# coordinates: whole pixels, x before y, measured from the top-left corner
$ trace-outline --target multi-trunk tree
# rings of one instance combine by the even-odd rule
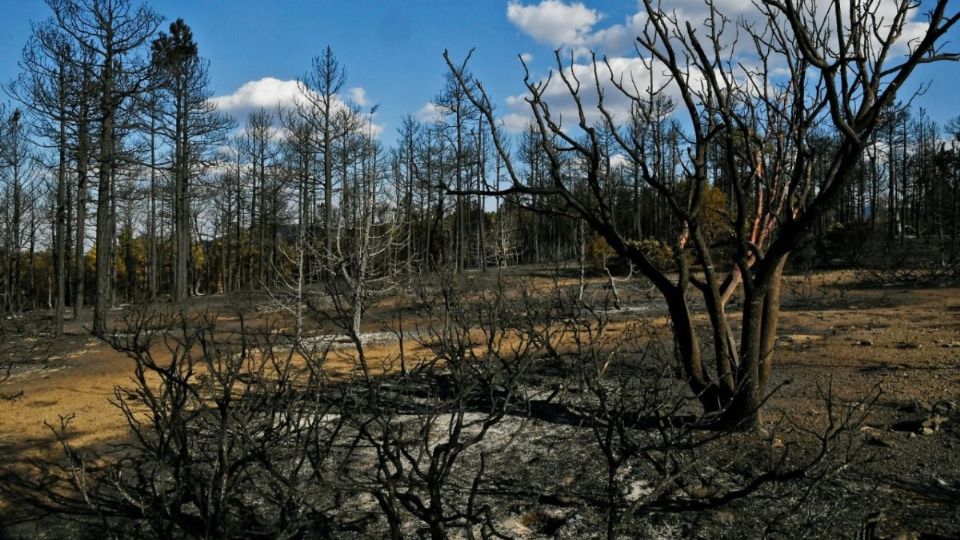
[[[650,92],[639,90],[634,80],[618,74],[609,63],[594,57],[589,82],[557,53],[557,70],[545,82],[526,77],[527,99],[536,122],[539,143],[549,163],[549,182],[543,187],[529,184],[514,166],[484,88],[447,57],[448,65],[472,103],[488,118],[494,142],[508,169],[510,188],[478,190],[490,194],[554,195],[564,201],[563,212],[580,218],[653,283],[665,300],[673,327],[676,352],[691,388],[705,409],[727,426],[749,428],[757,425],[772,373],[779,312],[781,274],[790,255],[852,179],[867,144],[880,125],[883,114],[919,65],[958,57],[942,50],[944,36],[960,17],[942,0],[932,5],[923,34],[906,43],[902,40],[913,4],[899,1],[891,14],[882,11],[890,7],[874,0],[850,5],[836,1],[813,6],[770,0],[757,3],[762,22],[733,24],[710,2],[703,27],[683,22],[652,0],[643,0],[646,25],[637,40],[638,50],[669,77],[670,84],[653,90],[653,94],[675,91],[691,133],[684,147],[683,185],[673,191],[666,185],[647,142],[630,136],[608,104],[611,94],[625,99],[647,116],[654,116]],[[603,131],[614,137],[618,151],[638,167],[645,184],[663,196],[675,227],[670,244],[675,255],[672,269],[659,268],[650,251],[614,221],[612,191],[604,179]],[[731,188],[733,203],[727,219],[732,226],[729,257],[722,257],[708,240],[704,224],[710,217],[709,196],[714,179],[708,158],[712,149],[718,152],[717,172]],[[548,103],[546,89],[556,77],[575,108],[574,124],[564,124]],[[706,338],[711,354],[704,359],[701,344],[705,342],[695,322],[694,295],[703,303],[710,328]],[[826,125],[836,132],[836,143],[826,148],[815,147],[819,127]],[[564,156],[572,156],[580,165],[576,180],[565,177]],[[736,289],[742,293],[739,321],[727,308]],[[818,179],[812,175],[814,159],[827,163]],[[584,96],[588,89],[596,94],[592,108]]]

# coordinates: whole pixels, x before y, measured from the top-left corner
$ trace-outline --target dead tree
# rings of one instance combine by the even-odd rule
[[[552,287],[540,288],[534,294],[521,288],[522,306],[518,326],[545,354],[528,365],[531,376],[541,370],[559,374],[547,399],[539,398],[532,410],[554,411],[554,417],[570,416],[584,427],[577,436],[589,435],[570,448],[557,450],[555,459],[579,462],[564,472],[598,480],[574,482],[562,493],[566,500],[578,500],[601,511],[606,538],[651,536],[643,531],[652,516],[675,512],[700,512],[737,502],[739,514],[754,503],[766,507],[770,492],[796,502],[787,509],[753,513],[744,511],[744,526],[811,527],[822,530],[824,521],[810,517],[824,511],[812,503],[823,484],[867,457],[859,430],[881,394],[876,388],[853,405],[842,405],[829,387],[822,394],[829,425],[813,428],[784,415],[769,427],[761,447],[775,443],[769,452],[757,452],[756,442],[744,444],[741,434],[709,429],[691,407],[694,398],[680,390],[671,365],[662,361],[672,355],[657,334],[654,315],[640,316],[621,325],[616,295],[606,286],[590,285],[586,295],[579,285],[562,286],[557,279]],[[762,535],[760,531],[737,530],[744,536]],[[538,420],[549,420],[551,415],[541,415]]]
[[[524,429],[523,420],[505,428],[500,425],[507,416],[523,411],[524,393],[522,379],[527,367],[537,353],[537,335],[512,325],[517,305],[511,298],[514,284],[500,278],[491,287],[469,292],[456,285],[454,275],[444,272],[437,283],[420,283],[415,293],[419,333],[414,341],[431,352],[425,361],[414,364],[410,372],[363,379],[369,395],[363,411],[369,415],[358,433],[375,449],[375,468],[365,476],[389,526],[391,538],[403,538],[403,526],[412,516],[434,540],[449,538],[453,530],[462,529],[470,539],[477,528],[485,538],[497,532],[490,519],[490,502],[481,500],[485,485],[499,472],[487,468],[491,456],[506,454],[509,443],[491,443],[487,438],[498,426],[509,439]]]
[[[8,89],[13,96],[34,114],[34,128],[38,135],[49,141],[49,145],[56,148],[57,160],[56,164],[57,176],[54,201],[53,242],[55,285],[55,336],[61,336],[66,305],[68,230],[68,188],[67,181],[69,154],[68,140],[70,125],[74,119],[71,113],[71,102],[75,95],[75,85],[70,79],[76,72],[74,53],[67,38],[48,22],[34,27],[34,32],[24,51],[22,65],[26,70]]]
[[[457,193],[455,201],[455,222],[453,238],[454,264],[458,272],[465,269],[465,261],[467,237],[466,230],[468,214],[467,207],[464,203],[464,196],[459,194],[467,185],[467,175],[470,159],[467,138],[467,124],[477,116],[477,112],[472,106],[454,77],[448,76],[443,90],[434,100],[438,108],[443,114],[446,120],[442,125],[452,132],[452,136],[448,135],[454,152],[454,172],[456,189],[451,191]],[[470,78],[465,72],[461,72],[461,77]]]
[[[395,277],[388,260],[392,240],[398,227],[397,215],[388,205],[386,162],[381,148],[369,133],[355,132],[342,139],[352,141],[358,160],[349,168],[344,163],[343,192],[331,250],[323,255],[324,274],[332,277],[325,284],[329,297],[346,318],[344,328],[353,340],[359,340],[362,319],[371,302],[395,287]]]
[[[74,295],[73,318],[77,319],[85,302],[85,277],[86,271],[84,257],[85,250],[90,166],[93,158],[95,141],[93,129],[95,111],[96,85],[94,78],[91,52],[85,51],[81,56],[77,74],[73,114],[76,120],[76,127],[74,155],[76,170],[75,220],[73,293]]]
[[[605,98],[610,91],[628,99],[640,111],[648,111],[652,99],[634,80],[594,57],[588,68],[592,80],[584,86],[583,75],[557,55],[557,72],[541,82],[526,76],[527,98],[549,166],[551,181],[545,188],[527,184],[513,165],[483,86],[465,74],[465,65],[446,61],[472,102],[488,119],[494,144],[505,163],[512,185],[504,190],[487,186],[482,192],[497,195],[555,195],[564,202],[564,214],[581,218],[619,254],[651,281],[665,299],[674,330],[675,347],[690,386],[707,413],[716,414],[722,424],[748,429],[756,426],[772,370],[778,322],[781,274],[791,252],[831,206],[849,180],[884,111],[919,65],[959,57],[942,49],[943,36],[960,18],[960,14],[948,12],[948,1],[939,0],[930,10],[923,35],[904,45],[901,39],[914,3],[898,2],[891,14],[881,2],[871,1],[849,7],[841,2],[803,6],[772,0],[757,4],[762,24],[738,23],[739,39],[734,39],[730,22],[708,2],[709,15],[701,28],[683,22],[651,0],[643,1],[648,24],[637,40],[637,51],[670,80],[654,93],[674,89],[691,126],[683,169],[686,189],[669,189],[654,167],[645,143],[624,135]],[[670,274],[658,268],[629,232],[619,229],[613,217],[611,194],[602,181],[603,158],[600,129],[607,128],[630,161],[638,165],[645,184],[662,195],[673,218],[675,264]],[[705,237],[706,194],[712,183],[706,160],[711,145],[720,145],[721,170],[734,189],[734,206],[728,218],[733,228],[731,260],[717,260]],[[825,160],[830,164],[815,191],[811,174],[813,130],[826,122],[840,138]],[[696,292],[703,301],[710,324],[713,367],[703,358],[689,293]],[[576,107],[575,128],[565,126],[547,101],[546,88],[556,79]],[[562,159],[572,154],[581,165],[577,180],[588,188],[577,192],[566,179]],[[737,288],[743,292],[739,337],[725,307]],[[594,111],[583,101],[586,88],[597,92]],[[741,62],[743,53],[759,58],[754,68]],[[588,119],[598,117],[599,127]]]
[[[251,114],[244,133],[251,166],[250,232],[251,252],[255,239],[257,256],[256,273],[250,273],[256,276],[255,281],[260,287],[268,287],[267,278],[270,258],[267,249],[267,236],[268,222],[275,218],[270,214],[273,210],[269,202],[270,182],[268,176],[268,170],[275,153],[275,143],[272,131],[273,117],[271,112],[265,109],[259,109]]]
[[[277,341],[279,334],[270,328],[260,333],[242,325],[237,335],[216,330],[216,314],[187,318],[182,314],[145,311],[128,316],[121,332],[105,337],[114,348],[130,357],[134,366],[130,384],[115,388],[113,401],[128,423],[131,435],[123,444],[120,456],[102,456],[94,461],[87,452],[70,445],[70,417],[50,426],[61,442],[68,461],[49,478],[46,488],[23,477],[5,487],[6,493],[26,498],[35,506],[85,516],[97,529],[118,534],[147,528],[160,538],[181,535],[202,538],[243,536],[291,537],[324,530],[329,524],[326,515],[336,507],[342,491],[324,475],[343,466],[337,459],[350,456],[331,449],[346,420],[328,420],[344,408],[338,390],[328,385],[323,353],[305,360]],[[55,486],[61,481],[72,487],[72,494]]]
[[[346,81],[346,72],[328,45],[322,56],[315,57],[312,61],[312,69],[300,81],[301,93],[307,105],[304,111],[317,135],[313,142],[317,151],[322,152],[323,216],[324,253],[330,253],[333,249],[335,226],[333,209],[334,199],[334,175],[335,157],[334,148],[338,141],[352,130],[352,126],[338,125],[338,113],[344,102],[339,95]]]
[[[160,130],[171,142],[173,156],[171,175],[173,182],[174,281],[173,296],[176,301],[183,300],[193,288],[190,284],[190,264],[193,259],[191,227],[192,216],[193,180],[209,162],[211,148],[222,142],[233,122],[218,112],[210,100],[211,93],[208,87],[207,62],[200,57],[190,28],[181,18],[170,24],[169,35],[162,33],[152,42],[152,63],[154,82],[164,99],[164,123]]]

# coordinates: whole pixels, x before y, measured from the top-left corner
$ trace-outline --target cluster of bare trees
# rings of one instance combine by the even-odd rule
[[[310,284],[335,272],[336,260],[349,251],[352,242],[366,241],[356,236],[366,226],[391,224],[394,220],[386,157],[373,132],[370,115],[341,95],[347,75],[328,47],[323,55],[314,59],[312,68],[300,81],[298,98],[292,106],[253,111],[245,128],[229,142],[229,163],[215,180],[219,195],[214,207],[215,225],[209,248],[219,253],[219,260],[210,260],[207,286],[226,292],[276,286],[301,274]],[[301,265],[297,251],[306,253]]]
[[[38,251],[39,225],[42,215],[38,210],[41,193],[37,186],[38,166],[26,133],[23,114],[16,108],[5,114],[4,108],[0,107],[0,166],[3,182],[0,196],[6,203],[0,211],[4,259],[2,278],[2,304],[4,311],[36,307],[35,265]]]
[[[39,222],[46,222],[46,302],[56,307],[56,330],[60,333],[67,304],[71,302],[75,317],[93,294],[95,333],[105,332],[106,311],[116,300],[119,289],[128,300],[146,282],[144,297],[155,298],[161,257],[158,213],[169,208],[173,249],[167,250],[173,264],[172,297],[186,297],[195,215],[191,207],[196,182],[209,164],[212,148],[232,124],[214,109],[207,86],[206,64],[200,57],[188,27],[180,19],[170,26],[170,35],[157,31],[162,17],[147,8],[125,1],[79,2],[49,1],[52,17],[38,24],[23,53],[23,73],[6,88],[28,114],[30,138],[45,151],[32,160],[46,174],[36,173],[32,186],[47,193],[36,203]],[[14,248],[9,251],[17,274],[21,270],[23,213],[26,159],[21,152],[14,168],[12,202],[16,206]],[[94,210],[93,235],[88,234],[91,204]],[[133,227],[145,215],[147,227]],[[9,120],[20,123],[20,108]],[[15,288],[22,297],[22,277]],[[10,304],[12,310],[22,309],[19,304]]]
[[[957,158],[958,119],[949,120],[942,125],[931,119],[922,108],[914,113],[907,104],[891,104],[882,114],[879,125],[867,144],[851,181],[840,194],[832,211],[826,213],[817,228],[826,235],[831,227],[856,227],[893,246],[923,240],[937,252],[936,262],[942,265],[955,264],[957,260],[958,190],[954,164]],[[824,140],[820,146],[830,146],[830,141]]]
[[[186,23],[179,19],[160,33],[160,15],[131,1],[50,0],[51,18],[38,24],[22,55],[23,74],[6,88],[19,105],[3,115],[4,242],[3,307],[9,312],[46,305],[56,308],[58,328],[70,306],[74,316],[92,300],[95,331],[104,332],[107,308],[115,303],[277,286],[300,278],[309,286],[328,275],[358,219],[368,215],[391,245],[380,254],[397,271],[452,265],[457,271],[516,262],[565,261],[587,250],[618,253],[626,265],[627,244],[644,245],[650,263],[698,250],[691,220],[704,238],[700,250],[740,252],[744,263],[754,265],[753,244],[762,250],[794,215],[802,225],[789,238],[830,231],[835,224],[865,226],[897,239],[935,237],[943,264],[956,262],[958,238],[957,146],[952,144],[953,122],[941,129],[921,113],[915,121],[893,95],[916,65],[951,57],[936,44],[953,20],[941,5],[932,10],[928,34],[904,45],[901,39],[911,5],[900,4],[895,18],[883,18],[875,1],[818,21],[825,11],[764,2],[767,26],[739,26],[714,10],[703,29],[688,28],[654,4],[638,48],[650,72],[650,81],[627,80],[595,58],[589,82],[558,54],[556,72],[549,81],[526,80],[533,106],[543,111],[515,141],[509,141],[465,65],[451,64],[444,88],[432,99],[437,120],[405,119],[393,150],[378,145],[369,112],[345,98],[346,71],[328,47],[301,80],[299,99],[289,107],[255,111],[231,138],[232,121],[215,110],[207,85],[207,65]],[[554,117],[542,92],[559,81],[580,110],[579,119]],[[603,95],[612,92],[632,103],[625,119],[604,106]],[[718,293],[725,303],[743,273],[726,254],[734,273]],[[756,66],[737,66],[732,51],[756,56]],[[374,208],[364,210],[364,188],[377,192]],[[854,163],[837,170],[837,157],[851,152]],[[621,239],[617,242],[591,222],[598,219]],[[600,103],[584,103],[584,89],[601,95]],[[856,134],[853,151],[843,144]],[[302,265],[292,253],[306,251]],[[593,234],[580,235],[582,221]]]

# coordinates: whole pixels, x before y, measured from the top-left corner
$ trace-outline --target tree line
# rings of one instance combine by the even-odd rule
[[[393,148],[383,148],[372,125],[372,113],[345,98],[346,69],[328,47],[299,80],[299,97],[292,105],[254,111],[242,126],[213,106],[208,67],[187,23],[178,18],[163,32],[160,14],[130,0],[48,0],[51,17],[36,24],[21,58],[21,75],[4,87],[12,100],[2,111],[0,178],[2,185],[2,309],[8,313],[53,307],[58,333],[65,318],[93,304],[95,332],[106,331],[106,311],[115,304],[277,287],[301,274],[306,285],[334,275],[335,252],[349,250],[365,220],[384,240],[375,262],[385,272],[411,272],[445,265],[460,271],[510,264],[569,261],[588,254],[604,263],[615,251],[552,186],[560,180],[570,192],[587,196],[601,186],[610,223],[627,239],[668,261],[681,250],[676,233],[686,227],[670,202],[694,196],[693,129],[676,114],[687,107],[684,97],[653,89],[634,100],[628,118],[594,118],[566,137],[533,119],[523,132],[508,138],[470,94],[472,75],[452,64],[444,85],[433,99],[437,119],[404,119]],[[960,119],[939,124],[909,103],[886,103],[838,194],[816,220],[814,232],[822,237],[838,226],[866,228],[898,243],[919,238],[934,243],[942,265],[957,262],[960,197]],[[778,142],[769,137],[756,148],[766,119],[755,114],[753,128],[705,141],[699,161],[706,182],[703,232],[711,249],[734,249],[738,196],[766,204],[760,184],[738,194],[737,178],[753,166],[748,159],[731,160],[728,152],[768,150]],[[804,195],[812,200],[822,188],[845,132],[826,124],[809,127],[811,184]],[[595,137],[596,163],[575,152],[550,153],[550,147],[586,145]],[[513,174],[534,190],[506,190]],[[379,195],[365,214],[364,185]],[[557,74],[574,73],[558,56]],[[711,118],[713,129],[722,126],[723,118]],[[630,141],[635,156],[619,142]],[[596,175],[597,187],[585,179]]]

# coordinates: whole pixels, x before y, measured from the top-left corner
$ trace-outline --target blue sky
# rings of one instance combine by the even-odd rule
[[[559,45],[604,49],[612,55],[630,56],[631,16],[637,12],[636,0],[565,2],[558,0],[527,0],[512,4],[502,0],[457,1],[283,0],[156,0],[150,4],[169,21],[181,16],[192,27],[202,55],[210,60],[211,86],[215,96],[230,96],[245,84],[271,76],[281,82],[294,80],[309,67],[311,58],[330,45],[348,72],[347,85],[366,106],[381,105],[375,122],[385,128],[385,138],[389,143],[404,114],[417,114],[442,87],[445,68],[441,53],[447,47],[455,57],[462,57],[472,46],[477,48],[472,66],[504,113],[521,112],[521,104],[507,98],[521,94],[522,69],[516,55],[530,53],[535,73],[543,73],[552,60],[552,50]],[[44,19],[49,14],[43,0],[0,0],[4,7],[0,25],[0,81],[6,82],[16,76],[18,56],[30,32],[30,22]],[[940,121],[960,114],[955,94],[960,67],[954,63],[921,68],[918,79],[934,82],[931,89],[917,101]],[[718,0],[734,14],[749,8],[748,0]],[[682,10],[695,10],[700,0],[674,0],[667,5]],[[250,92],[268,91],[275,86],[247,86]],[[960,35],[955,31],[952,39],[960,47]]]

